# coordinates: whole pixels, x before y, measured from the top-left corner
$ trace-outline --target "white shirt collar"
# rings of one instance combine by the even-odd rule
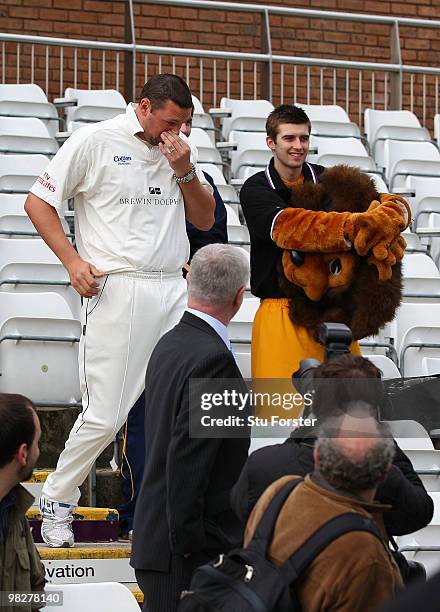
[[[126,123],[128,131],[131,135],[135,136],[140,133],[145,133],[140,123],[136,114],[135,110],[139,104],[133,103],[128,103],[126,110]],[[150,149],[154,146],[143,139],[141,139],[144,144]]]
[[[231,346],[227,329],[223,323],[217,319],[204,312],[194,309],[187,307],[186,311],[200,318],[210,325],[214,329],[224,342],[227,348],[231,351]]]

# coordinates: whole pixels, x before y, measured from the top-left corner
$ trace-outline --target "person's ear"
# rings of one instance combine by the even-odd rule
[[[28,457],[28,453],[29,449],[27,444],[23,443],[19,447],[16,453],[17,460],[20,466],[23,467],[26,465]]]
[[[242,304],[244,298],[245,286],[242,286],[237,292],[237,293],[234,300],[234,307],[237,307],[237,311],[239,309]]]
[[[316,447],[314,447],[313,452],[313,456],[315,467],[318,464],[319,454],[318,448]]]
[[[149,99],[147,98],[142,98],[139,103],[139,107],[140,107],[142,112],[146,115],[148,115],[151,111],[151,103]]]
[[[266,139],[267,146],[272,150],[270,151],[274,151],[276,147],[276,143],[275,142],[272,138],[273,137],[267,136]]]

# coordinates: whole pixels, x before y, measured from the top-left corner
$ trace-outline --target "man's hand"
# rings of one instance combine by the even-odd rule
[[[191,169],[191,165],[190,156],[191,150],[187,143],[183,141],[180,137],[171,131],[161,133],[162,142],[159,143],[159,147],[161,151],[167,159],[171,167],[174,171],[177,177],[182,177],[189,173]]]
[[[99,293],[99,284],[96,280],[96,278],[104,277],[105,273],[99,271],[91,264],[78,257],[73,262],[66,266],[67,270],[69,274],[71,283],[73,287],[82,297],[91,298]]]

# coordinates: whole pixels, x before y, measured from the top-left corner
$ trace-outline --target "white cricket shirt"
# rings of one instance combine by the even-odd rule
[[[31,192],[57,209],[61,209],[64,200],[75,197],[75,224],[77,249],[80,256],[103,272],[178,270],[189,258],[189,245],[185,225],[184,199],[181,190],[173,178],[173,171],[158,146],[149,146],[134,135],[143,131],[135,113],[135,105],[129,104],[125,113],[109,120],[81,128],[72,134],[31,188]],[[197,175],[201,183],[213,193],[202,172],[197,167]],[[197,151],[191,146],[191,161],[196,164]]]

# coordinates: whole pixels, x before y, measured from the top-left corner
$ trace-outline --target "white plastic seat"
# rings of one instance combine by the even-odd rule
[[[231,173],[236,178],[245,178],[245,173],[247,168],[254,168],[258,171],[266,166],[272,157],[272,153],[266,143],[266,134],[262,132],[245,132],[231,131],[229,135],[229,141],[237,144],[237,150],[230,153],[231,163]]]
[[[56,141],[49,133],[47,128],[41,119],[26,117],[4,117],[0,116],[0,153],[29,153],[48,155],[55,155],[58,149],[58,145]]]
[[[17,237],[38,238],[39,235],[35,227],[29,217],[25,214],[16,215],[7,214],[3,214],[0,208],[0,236],[7,237]],[[59,218],[64,231],[67,235],[70,232],[69,227],[64,218]]]
[[[227,98],[222,98],[220,104],[220,108],[231,110],[231,116],[222,119],[222,133],[224,140],[230,140],[230,131],[255,132],[261,132],[266,133],[266,121],[268,116],[274,109],[273,104],[266,100],[243,100]]]
[[[389,379],[400,378],[401,374],[396,364],[388,357],[384,355],[376,354],[369,355],[365,355],[375,366],[381,370],[383,380]]]
[[[326,167],[330,167],[339,164],[345,164],[359,168],[364,171],[373,171],[377,169],[373,159],[369,157],[365,148],[361,141],[353,137],[341,138],[328,138],[312,135],[310,141],[310,148],[317,148],[317,153],[309,154],[308,158],[310,162],[320,164]]]
[[[194,107],[194,111],[192,125],[193,128],[201,128],[209,133],[213,142],[215,141],[215,129],[212,117],[206,113],[200,101],[196,96],[192,95],[192,99]]]
[[[49,163],[49,158],[43,155],[38,154],[10,155],[0,154],[0,193],[27,193],[30,189],[39,175],[43,172]]]
[[[0,391],[20,393],[31,398],[38,405],[78,405],[81,398],[77,363],[78,351],[78,341],[81,331],[81,322],[73,318],[69,305],[61,296],[55,293],[9,293],[5,292],[1,294],[0,309],[0,366],[1,370]]]
[[[384,167],[384,143],[385,139],[416,141],[430,141],[430,136],[428,130],[422,127],[416,115],[409,111],[380,110],[366,109],[364,117],[365,123],[365,131],[371,148],[371,152],[375,160],[379,167]]]
[[[440,213],[440,178],[421,177],[417,176],[408,176],[406,182],[407,189],[416,194],[412,197],[408,197],[411,207],[413,221],[415,228],[419,225],[426,226],[427,217],[430,213],[435,212]]]
[[[359,128],[356,123],[351,122],[349,116],[343,108],[337,105],[316,105],[298,104],[306,113],[311,122],[311,133],[320,136],[346,137],[350,136],[360,138],[360,133]]]
[[[7,215],[26,215],[24,210],[24,206],[28,193],[14,193],[12,194],[0,193],[0,214]],[[64,214],[67,210],[67,202],[66,200],[60,214]]]
[[[49,103],[45,93],[37,84],[0,84],[0,116],[19,117],[35,117],[43,120],[50,134],[53,136],[59,131],[59,118],[57,110],[53,104]]]
[[[428,432],[426,430],[421,424],[414,420],[394,420],[392,421],[386,421],[391,431],[392,436],[396,441],[401,449],[405,451],[413,451],[428,450],[433,451],[434,447]]]
[[[47,594],[61,591],[62,595],[62,605],[57,606],[58,612],[78,612],[78,610],[83,610],[90,609],[94,612],[139,612],[139,605],[134,596],[128,588],[122,584],[115,582],[99,582],[97,583],[65,584],[46,584],[45,589]],[[51,612],[53,609],[53,605],[42,608],[45,612]]]
[[[381,175],[369,172],[365,173],[368,174],[374,181],[378,192],[381,193],[388,193],[388,187],[384,179]]]
[[[190,136],[188,140],[193,145],[197,147],[198,157],[197,159],[198,163],[207,163],[215,165],[222,165],[222,160],[219,152],[215,147],[207,132],[200,128],[193,128]]]
[[[71,286],[68,274],[64,267],[61,263],[40,263],[24,262],[20,263],[12,262],[0,267],[0,292],[17,293],[32,293],[51,292],[56,293],[64,299],[70,308],[71,316],[76,319],[80,319],[81,301],[79,294]]]
[[[0,269],[4,266],[11,263],[31,263],[58,264],[61,262],[42,239],[29,240],[16,238],[10,239],[0,238]]]
[[[419,322],[410,327],[402,337],[400,349],[400,367],[404,376],[423,376],[426,365],[424,361],[427,358],[440,358],[440,325],[438,321],[431,325],[425,324],[421,318]],[[429,306],[433,307],[439,305],[437,299],[437,303],[431,304],[408,304],[408,306]]]
[[[198,163],[200,169],[205,172],[209,174],[213,179],[214,183],[217,187],[221,185],[227,186],[227,183],[225,177],[219,167],[213,164],[209,163],[202,163]]]
[[[432,142],[414,142],[391,140],[386,140],[384,146],[384,162],[385,172],[391,192],[397,187],[405,187],[407,177],[411,175],[427,177],[438,177],[440,174],[440,152]]]
[[[66,88],[65,93],[65,98],[71,100],[77,100],[77,105],[73,107],[66,107],[66,119],[68,123],[68,127],[72,132],[70,123],[75,122],[77,127],[81,124],[91,123],[110,119],[119,114],[124,113],[127,105],[122,95],[117,90],[86,90],[71,88]]]
[[[252,327],[254,318],[260,304],[260,300],[257,297],[244,300],[239,310],[229,324],[228,328],[231,341],[238,344],[242,341],[250,342],[252,333]]]
[[[237,364],[244,379],[251,379],[251,356],[250,345],[247,347],[242,346],[237,350],[234,349],[234,356],[236,360]]]

